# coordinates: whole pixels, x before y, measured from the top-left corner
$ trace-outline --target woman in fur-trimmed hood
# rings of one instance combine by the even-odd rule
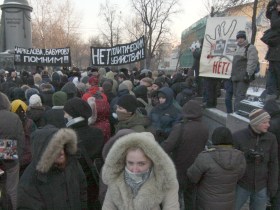
[[[87,194],[86,185],[87,187],[85,176],[79,163],[75,156],[77,149],[77,134],[71,129],[64,128],[62,129],[58,129],[51,125],[47,125],[41,129],[36,130],[32,135],[32,161],[23,174],[20,180],[18,190],[18,202],[17,209],[74,209],[81,210],[87,208]]]
[[[112,147],[106,159],[102,172],[102,176],[104,183],[108,185],[108,189],[102,209],[105,210],[148,210],[179,210],[178,193],[178,183],[176,177],[176,171],[174,165],[168,156],[157,143],[151,133],[145,132],[140,133],[131,133],[120,138]],[[133,159],[135,153],[139,153],[143,155]],[[141,171],[145,165],[147,165],[146,169]]]

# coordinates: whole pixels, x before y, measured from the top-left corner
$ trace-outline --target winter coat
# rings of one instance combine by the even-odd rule
[[[180,186],[184,186],[186,182],[187,178],[186,174],[187,170],[192,164],[199,153],[204,150],[204,148],[208,139],[209,131],[206,125],[202,121],[202,109],[198,102],[190,100],[187,104],[184,105],[183,110],[184,121],[182,124],[178,124],[173,127],[167,139],[161,143],[162,148],[169,154],[173,153],[172,154],[172,158],[176,167],[177,172],[177,176]]]
[[[23,123],[24,132],[25,136],[24,141],[24,146],[23,150],[22,159],[21,164],[20,162],[21,167],[25,167],[26,166],[30,163],[32,159],[31,150],[31,136],[32,132],[34,132],[37,128],[34,122],[30,119],[26,117],[26,118]]]
[[[187,172],[188,177],[192,182],[197,184],[197,210],[216,210],[221,209],[226,210],[233,210],[235,202],[235,191],[237,182],[243,175],[245,171],[246,166],[246,162],[243,154],[241,151],[234,149],[230,146],[219,145],[212,148],[206,151],[200,153],[197,158]]]
[[[27,111],[26,113],[27,117],[33,120],[37,127],[38,128],[40,128],[46,125],[46,123],[44,117],[46,111],[46,107],[42,106],[29,106]]]
[[[249,75],[253,75],[257,66],[258,60],[258,52],[255,46],[251,44],[248,48],[247,53],[246,52],[246,47],[249,43],[245,40],[243,44],[243,45],[237,47],[237,49],[233,58],[231,78],[233,82],[240,82],[244,81],[244,78],[247,72]]]
[[[88,206],[92,206],[98,199],[98,184],[92,174],[88,164],[85,157],[86,156],[85,152],[86,152],[88,157],[93,161],[97,158],[101,157],[102,150],[104,143],[104,139],[102,131],[98,128],[93,127],[89,126],[87,120],[83,120],[83,121],[72,124],[70,127],[76,131],[78,138],[78,144],[79,152],[78,150],[79,157],[79,161],[86,176],[88,185],[87,189],[88,199]]]
[[[63,106],[53,106],[52,109],[47,110],[44,115],[45,121],[46,119],[46,124],[50,124],[53,125],[58,128],[65,128],[66,126],[66,122],[65,122]]]
[[[275,135],[269,132],[258,134],[255,133],[250,126],[242,130],[238,131],[233,134],[233,139],[235,148],[243,151],[246,159],[247,163],[246,171],[244,175],[238,183],[241,187],[249,191],[258,191],[266,187],[271,196],[276,193],[278,186],[278,172],[277,141]],[[263,158],[259,161],[254,161],[252,158],[252,150],[257,151]]]
[[[279,127],[280,123],[280,110],[279,106],[275,100],[270,100],[266,102],[263,108],[264,110],[268,112],[271,117],[270,122],[270,126],[268,130],[269,131],[275,135],[277,140],[278,146],[278,165],[280,169],[280,131]],[[278,182],[280,185],[280,174],[279,172],[278,178]]]
[[[102,176],[104,183],[108,185],[108,189],[102,209],[105,210],[161,210],[179,210],[178,195],[178,183],[176,177],[176,171],[172,162],[168,156],[159,146],[156,142],[152,134],[147,132],[143,133],[132,133],[124,136],[119,139],[115,143],[107,156],[102,172]],[[147,181],[140,188],[135,198],[133,198],[132,190],[126,183],[124,179],[124,173],[126,153],[127,149],[132,147],[141,148],[144,153],[150,158],[153,163],[152,171]]]
[[[188,87],[187,87],[181,91],[176,97],[176,100],[181,107],[183,107],[185,103],[194,98],[194,92],[192,88]]]
[[[95,100],[97,116],[95,123],[94,122],[93,126],[98,128],[102,130],[104,138],[104,142],[107,142],[111,136],[111,129],[109,120],[110,112],[110,106],[106,98],[106,100],[101,98],[99,99],[96,98]]]
[[[272,44],[271,43],[268,47],[268,51],[266,57],[267,60],[270,61],[280,61],[280,29],[279,31],[280,25],[280,14],[275,8],[272,10],[270,10],[271,5],[269,5],[271,3],[275,4],[275,1],[269,1],[267,12],[266,15],[269,20],[270,20],[271,30],[276,31],[278,32],[278,36],[274,39],[276,40],[271,40]]]
[[[131,129],[135,131],[136,132],[143,132],[147,129],[144,129],[149,126],[150,123],[149,118],[143,115],[136,112],[136,113],[133,114],[128,120],[120,121],[115,125],[115,132],[117,132],[122,129]]]
[[[164,87],[157,91],[163,93],[166,97],[166,99],[165,103],[156,105],[151,111],[149,115],[149,117],[151,121],[153,129],[157,130],[160,135],[168,136],[170,132],[172,127],[181,120],[181,111],[174,106],[173,102],[174,98],[173,97],[173,90],[167,87]]]
[[[23,126],[21,121],[17,114],[11,112],[7,110],[2,108],[1,104],[3,103],[1,97],[0,100],[0,139],[5,139],[3,138],[14,140],[18,141],[17,142],[17,151],[19,158],[19,162],[22,163],[23,159],[22,160],[24,149],[24,140],[25,138]],[[5,160],[4,163],[4,168],[9,169],[15,166],[18,162],[17,160]]]
[[[98,157],[101,157],[102,150],[104,143],[104,138],[101,130],[97,128],[89,126],[87,121],[83,121],[79,122],[72,125],[69,127],[76,131],[78,138],[78,147],[80,150],[83,146],[85,148],[90,158],[94,159]]]
[[[102,152],[102,156],[104,162],[110,150],[116,141],[121,137],[130,133],[133,133],[134,131],[130,129],[123,129],[119,131],[116,134],[110,138],[108,142],[104,145]],[[99,200],[102,204],[104,201],[107,190],[107,185],[104,184],[102,178],[99,181]]]
[[[70,129],[63,129],[59,130],[51,125],[48,125],[43,128],[36,131],[32,134],[32,156],[33,156],[31,164],[25,170],[20,180],[18,188],[18,202],[17,209],[32,209],[41,210],[46,209],[50,210],[71,209],[79,210],[86,209],[87,202],[86,183],[85,176],[80,165],[74,156],[77,150],[77,135]],[[67,156],[67,164],[65,169],[59,169],[53,166],[54,162],[63,147],[65,149]]]

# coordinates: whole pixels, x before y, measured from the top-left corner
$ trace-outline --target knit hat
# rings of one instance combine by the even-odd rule
[[[77,89],[74,83],[72,82],[67,82],[61,89],[61,91],[65,92],[67,95],[68,99],[75,97],[77,94]]]
[[[89,81],[89,77],[87,76],[85,76],[81,78],[81,82],[85,84],[87,84]]]
[[[147,91],[148,93],[147,87],[143,85],[140,85],[136,87],[134,91],[136,98],[143,98],[143,97],[147,98]]]
[[[121,83],[118,88],[118,92],[119,91],[126,89],[128,90],[128,88],[126,84],[122,83]]]
[[[34,94],[39,94],[39,91],[35,88],[30,88],[25,91],[25,95],[26,101],[29,101],[30,97]]]
[[[54,106],[64,106],[67,100],[67,94],[65,92],[61,91],[59,91],[55,92],[52,96],[52,102]]]
[[[28,107],[26,104],[27,103],[25,103],[21,100],[17,99],[17,100],[12,101],[11,106],[11,111],[15,113],[16,113],[17,109],[21,106],[24,111],[26,112]]]
[[[124,95],[119,98],[117,104],[118,105],[123,108],[127,110],[129,112],[135,113],[134,112],[136,111],[137,107],[137,100],[134,95],[126,94],[128,95]]]
[[[123,80],[125,81],[121,82],[127,86],[129,91],[132,91],[133,87],[133,85],[131,81],[129,80]]]
[[[109,81],[104,81],[104,84],[103,82],[102,86],[104,93],[108,93],[112,91],[112,87],[113,87],[112,83]]]
[[[228,128],[224,127],[220,127],[216,128],[213,132],[212,137],[212,144],[215,145],[232,145],[233,143],[232,133],[231,132]]]
[[[240,31],[238,31],[236,37],[236,39],[241,38],[247,39],[246,38],[246,32],[242,30]]]
[[[89,104],[85,101],[80,98],[76,97],[73,98],[68,100],[64,106],[64,111],[68,114],[74,118],[78,117],[82,117],[86,119],[87,120],[92,114],[92,110]]]
[[[29,102],[29,106],[42,106],[42,102],[40,96],[38,94],[34,94],[30,97]]]
[[[253,127],[258,125],[264,121],[268,119],[270,119],[270,115],[265,111],[262,109],[256,109],[252,111],[249,115],[250,125],[253,126]]]

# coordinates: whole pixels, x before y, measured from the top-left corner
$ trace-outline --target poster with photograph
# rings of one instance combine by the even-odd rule
[[[231,73],[233,56],[235,52],[237,47],[236,40],[236,35],[238,31],[243,30],[248,31],[247,26],[246,28],[247,21],[246,17],[211,17],[213,18],[208,18],[206,28],[203,45],[200,62],[200,76],[205,77],[228,78],[230,77]]]
[[[0,159],[5,160],[14,160],[18,159],[17,148],[17,142],[16,140],[6,139],[0,139]]]

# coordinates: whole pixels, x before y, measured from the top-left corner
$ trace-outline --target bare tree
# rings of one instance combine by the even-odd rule
[[[84,44],[77,32],[80,23],[81,17],[75,10],[73,0],[63,0],[59,1],[47,0],[30,0],[30,4],[33,8],[32,27],[32,38],[33,46],[39,48],[55,48],[70,47],[72,55],[72,61],[73,65],[77,66],[86,63],[82,61],[85,57],[85,53],[83,50]]]
[[[115,45],[120,43],[120,38],[122,26],[121,17],[121,12],[117,10],[117,6],[110,3],[110,0],[106,0],[105,4],[101,4],[100,7],[100,14],[105,24],[102,25],[102,29],[100,29],[103,36],[106,41],[107,39],[107,41],[111,47]]]
[[[141,21],[143,25],[145,38],[146,38],[146,58],[145,67],[150,69],[151,65],[151,61],[154,57],[159,46],[166,42],[166,36],[169,32],[169,27],[168,23],[170,22],[172,16],[179,12],[179,10],[177,7],[179,3],[179,0],[132,0],[132,6],[135,10],[137,15],[141,17]]]

